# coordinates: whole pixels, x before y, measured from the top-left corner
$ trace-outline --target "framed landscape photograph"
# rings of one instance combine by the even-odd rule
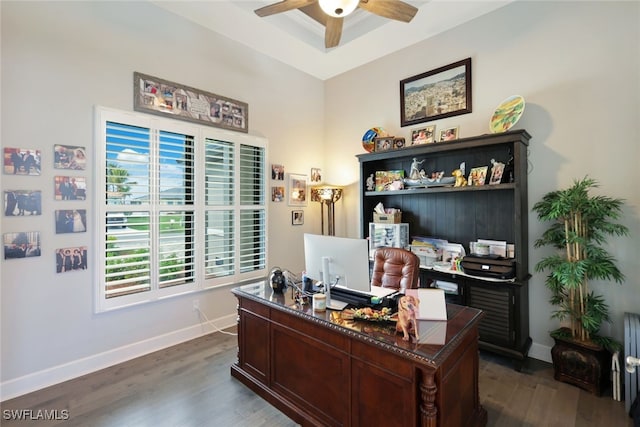
[[[471,59],[469,58],[405,79],[400,81],[401,121],[402,127],[472,112],[471,60]]]

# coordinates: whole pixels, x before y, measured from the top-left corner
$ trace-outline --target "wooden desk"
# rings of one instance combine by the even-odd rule
[[[478,323],[482,315],[481,311],[472,308],[448,304],[445,345],[421,344],[404,341],[393,325],[341,319],[339,312],[314,312],[309,305],[300,306],[294,302],[290,290],[283,295],[274,295],[265,281],[239,287],[231,290],[238,300],[238,360],[231,368],[231,375],[240,381],[302,426],[444,426],[486,426],[487,414],[479,402],[478,385]]]

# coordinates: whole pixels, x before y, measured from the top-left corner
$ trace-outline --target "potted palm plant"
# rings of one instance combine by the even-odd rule
[[[623,200],[602,196],[591,196],[590,190],[599,186],[595,180],[586,177],[581,180],[575,180],[570,188],[548,192],[533,208],[539,220],[552,223],[535,242],[534,247],[552,246],[559,250],[541,260],[535,266],[535,272],[548,272],[545,284],[551,292],[550,303],[556,307],[552,317],[567,321],[569,325],[550,332],[556,343],[552,349],[555,378],[581,387],[599,395],[608,380],[608,365],[612,354],[623,347],[616,340],[597,334],[603,322],[609,321],[608,306],[601,295],[597,295],[589,289],[589,280],[598,280],[623,282],[624,276],[616,265],[615,258],[602,247],[607,237],[628,235],[628,228],[616,222],[620,218]]]

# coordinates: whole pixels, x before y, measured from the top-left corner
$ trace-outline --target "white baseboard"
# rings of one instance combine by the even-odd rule
[[[551,347],[538,344],[537,343],[533,343],[529,351],[528,356],[535,359],[550,363],[552,363],[551,354]]]
[[[17,378],[6,381],[0,384],[0,402],[13,398],[103,369],[186,341],[214,332],[215,328],[224,329],[236,325],[237,321],[236,313],[219,318],[212,321],[213,326],[205,322],[180,330],[175,331],[84,358],[46,369]]]

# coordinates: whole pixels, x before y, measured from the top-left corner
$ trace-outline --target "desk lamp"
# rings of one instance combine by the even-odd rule
[[[343,189],[335,186],[325,185],[326,186],[314,187],[311,188],[311,201],[321,202],[321,224],[322,234],[325,235],[324,218],[324,206],[326,203],[327,209],[327,235],[334,236],[335,234],[335,212],[334,205],[342,196]]]

